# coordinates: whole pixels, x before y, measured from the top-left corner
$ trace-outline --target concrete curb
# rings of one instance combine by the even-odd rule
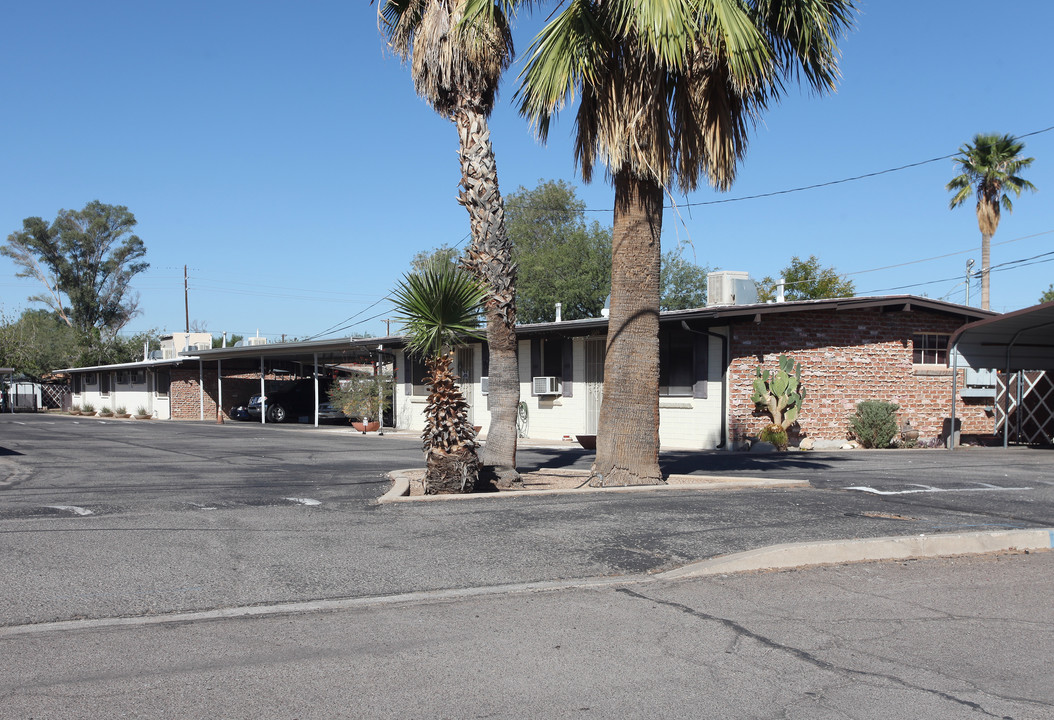
[[[601,493],[630,493],[681,490],[727,490],[751,488],[782,489],[810,486],[808,481],[727,476],[709,476],[671,475],[670,478],[680,480],[675,484],[601,488],[582,487],[557,489],[524,490],[501,492],[416,496],[409,496],[410,475],[418,471],[412,470],[391,471],[388,475],[394,486],[377,501],[381,504],[399,502],[434,502],[516,498],[576,494]],[[552,472],[561,475],[580,475],[584,481],[589,473],[565,470]]]
[[[708,559],[654,575],[659,579],[677,579],[762,570],[771,570],[872,561],[982,554],[1026,550],[1049,550],[1054,548],[1054,528],[1019,530],[871,538],[861,539],[805,542],[782,544]]]

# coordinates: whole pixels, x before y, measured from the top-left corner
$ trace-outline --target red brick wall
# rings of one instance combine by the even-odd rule
[[[201,392],[199,388],[199,380],[202,376],[196,365],[173,367],[171,374],[170,400],[172,418],[178,420],[201,420],[200,408]],[[248,404],[250,397],[260,392],[260,382],[258,373],[254,376],[250,373],[239,373],[235,375],[228,375],[225,370],[223,382],[223,412],[225,420],[230,420],[229,412],[232,407]],[[204,419],[215,420],[218,390],[216,367],[206,367],[203,374],[204,382]],[[278,376],[269,372],[265,379],[269,381],[277,380]],[[288,376],[283,375],[282,379],[287,380]]]
[[[920,440],[938,437],[951,408],[951,370],[928,366],[924,369],[912,365],[912,336],[916,333],[951,333],[964,323],[959,318],[923,310],[883,313],[878,308],[843,311],[797,312],[779,316],[763,315],[760,324],[750,322],[734,325],[730,345],[731,365],[729,371],[730,438],[734,439],[757,434],[768,420],[767,413],[758,413],[750,399],[755,370],[759,364],[776,371],[778,354],[785,354],[802,363],[802,384],[807,391],[799,421],[803,436],[841,440],[847,437],[848,420],[861,400],[882,400],[900,404],[899,420],[909,419],[920,432]],[[963,434],[992,434],[995,421],[984,411],[984,403],[959,400],[957,412]]]

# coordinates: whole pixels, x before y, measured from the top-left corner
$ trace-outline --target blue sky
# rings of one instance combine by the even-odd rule
[[[128,329],[182,331],[184,323],[183,265],[188,265],[190,318],[210,331],[305,338],[329,330],[384,334],[391,307],[382,302],[417,251],[462,242],[468,232],[468,214],[455,202],[459,177],[455,130],[414,95],[407,69],[387,52],[376,26],[375,7],[361,1],[143,3],[42,1],[8,4],[0,50],[0,167],[0,229],[5,237],[33,214],[52,220],[60,208],[79,209],[93,199],[126,206],[135,214],[151,268],[135,280],[143,312]],[[965,262],[979,256],[980,239],[972,206],[949,212],[944,184],[955,174],[950,159],[828,187],[751,200],[711,203],[850,178],[953,154],[977,132],[1034,133],[1054,126],[1054,98],[1050,91],[1054,5],[1041,0],[1008,4],[862,0],[856,29],[843,44],[842,82],[836,94],[819,98],[793,87],[756,129],[734,187],[728,194],[700,188],[665,214],[663,248],[687,242],[687,256],[713,268],[748,271],[756,278],[777,274],[793,255],[814,255],[854,280],[859,294],[915,293],[963,303]],[[613,194],[602,173],[585,186],[574,168],[570,140],[573,116],[562,115],[544,147],[511,107],[516,70],[509,72],[491,128],[503,193],[547,179],[570,180],[597,220],[610,225]],[[1037,159],[1027,175],[1040,190],[1017,199],[1013,215],[1004,215],[993,243],[993,266],[1054,252],[1054,130],[1025,138],[1027,154]],[[992,274],[992,309],[1007,311],[1033,304],[1054,279],[1052,262],[1022,263]],[[20,313],[39,286],[14,277],[14,264],[0,257],[0,305],[8,318]],[[539,21],[519,21],[516,48],[525,52]]]

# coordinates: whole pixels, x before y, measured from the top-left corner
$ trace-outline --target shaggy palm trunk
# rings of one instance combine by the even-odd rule
[[[494,483],[500,488],[508,488],[521,483],[516,467],[517,434],[516,427],[516,411],[519,400],[519,376],[515,302],[516,268],[512,258],[512,247],[506,231],[503,201],[500,194],[495,161],[486,117],[476,102],[464,102],[454,115],[459,135],[459,149],[462,171],[462,187],[459,198],[470,214],[472,242],[467,252],[465,265],[484,282],[488,290],[486,305],[487,337],[489,349],[489,389],[490,419],[485,446],[481,454],[483,480]]]
[[[658,320],[660,296],[662,189],[656,182],[636,178],[624,169],[615,175],[615,201],[612,252],[611,298],[604,371],[603,401],[598,422],[597,453],[589,483],[595,487],[655,484],[663,483],[658,461],[659,447],[659,417],[658,398],[659,364]]]
[[[981,264],[981,308],[985,310],[990,310],[990,243],[992,234],[982,233]]]
[[[422,434],[423,446],[427,453],[424,487],[426,494],[459,493],[470,493],[475,489],[479,467],[474,430],[468,420],[468,408],[451,368],[451,355],[444,354],[425,360],[429,371],[426,381],[430,387],[430,392],[425,410],[425,427]]]

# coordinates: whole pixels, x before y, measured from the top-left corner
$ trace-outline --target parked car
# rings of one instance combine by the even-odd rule
[[[314,382],[311,378],[282,383],[277,389],[267,392],[265,396],[255,395],[251,397],[249,403],[245,408],[249,419],[259,421],[261,413],[261,405],[266,406],[267,422],[278,423],[294,421],[303,416],[313,417],[314,407]],[[338,408],[334,408],[325,398],[332,383],[327,379],[319,379],[319,403],[318,408],[320,420],[345,420],[345,416]]]

